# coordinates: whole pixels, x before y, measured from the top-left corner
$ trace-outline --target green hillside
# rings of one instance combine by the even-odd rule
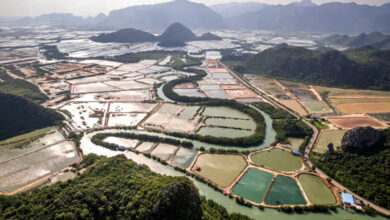
[[[55,125],[56,121],[63,120],[62,116],[53,110],[44,108],[26,99],[21,97],[8,94],[0,93],[0,140],[2,140],[15,136],[33,131],[39,129]]]
[[[101,34],[97,36],[90,38],[94,41],[99,42],[107,42],[128,43],[149,42],[157,41],[157,37],[152,34],[139,30],[138,30],[131,28],[126,28],[128,29],[124,29],[111,33]]]
[[[336,50],[326,52],[284,45],[280,45],[266,50],[245,60],[242,65],[234,67],[236,71],[246,73],[256,73],[275,78],[292,80],[310,84],[335,87],[365,89],[390,90],[390,63],[388,58],[390,57],[390,51],[381,51],[370,48],[360,48],[347,51],[343,53]]]
[[[148,168],[126,159],[122,154],[112,158],[100,158],[94,155],[89,155],[84,159],[84,163],[93,164],[84,174],[66,182],[60,182],[50,186],[9,197],[0,196],[0,219],[138,219],[142,220],[155,219],[180,219],[193,220],[202,219],[206,220],[210,219],[240,219],[244,220],[250,218],[237,214],[229,215],[225,208],[211,201],[207,201],[201,197],[191,181],[185,177],[173,177],[165,176],[154,173]]]
[[[0,70],[0,78],[3,82],[0,81],[0,93],[3,93],[10,94],[23,97],[31,101],[37,102],[41,102],[48,99],[46,95],[41,92],[37,86],[24,80],[20,79],[14,79],[9,76],[4,72]]]
[[[339,150],[333,153],[327,152],[323,154],[312,153],[311,159],[317,167],[355,193],[372,202],[387,209],[390,209],[390,189],[389,185],[390,177],[390,129],[386,129],[384,132],[385,139],[384,143],[380,143],[379,146],[375,146],[376,150],[367,149],[366,152],[352,153],[354,152],[346,152]]]

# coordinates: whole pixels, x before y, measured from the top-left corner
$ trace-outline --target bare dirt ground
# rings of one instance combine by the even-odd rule
[[[388,127],[389,126],[385,123],[380,121],[372,117],[365,115],[347,115],[343,116],[334,116],[326,117],[327,120],[332,123],[336,126],[341,128],[344,129],[351,129],[356,127],[369,126],[370,126],[377,129],[383,129]]]

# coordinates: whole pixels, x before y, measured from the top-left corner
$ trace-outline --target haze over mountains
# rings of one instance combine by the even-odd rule
[[[221,40],[221,38],[213,34],[209,33],[204,34],[199,37],[194,34],[189,28],[180,23],[174,23],[168,27],[160,36],[156,36],[150,33],[135,29],[129,28],[124,29],[114,32],[106,34],[102,34],[95,36],[91,38],[93,41],[100,42],[131,43],[154,42],[160,42],[159,45],[161,46],[168,47],[185,46],[185,42],[199,40]]]
[[[203,4],[195,3],[185,0],[175,0],[175,1],[159,4],[135,6],[113,11],[107,16],[101,14],[97,16],[84,19],[70,14],[54,14],[44,15],[34,18],[26,18],[21,20],[20,23],[25,24],[47,24],[76,27],[89,27],[110,29],[133,28],[145,30],[161,30],[175,22],[179,22],[191,28],[215,29],[222,28],[237,28],[270,30],[291,31],[328,32],[334,32],[351,33],[380,31],[383,32],[390,32],[390,4],[385,4],[381,6],[377,6],[359,5],[355,3],[328,3],[320,5],[315,5],[309,0],[304,0],[298,3],[294,3],[287,5],[270,5],[259,3],[229,3],[217,5],[209,7]]]
[[[390,49],[390,35],[386,35],[379,32],[374,32],[370,34],[368,34],[362,33],[358,35],[354,36],[343,35],[337,34],[322,39],[323,42],[334,45],[357,48],[357,47],[370,46],[377,49]]]

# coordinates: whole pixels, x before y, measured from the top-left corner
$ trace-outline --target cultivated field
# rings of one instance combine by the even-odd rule
[[[290,109],[296,112],[301,116],[306,116],[308,114],[304,108],[295,100],[280,100],[280,104],[281,103]]]
[[[326,118],[328,121],[339,127],[343,129],[349,129],[357,127],[370,126],[379,129],[387,128],[389,126],[384,122],[380,121],[372,117],[364,115],[348,115],[344,116],[330,116]]]
[[[328,107],[326,103],[319,101],[301,101],[302,105],[311,113],[329,113],[333,112],[331,108]]]
[[[314,152],[321,153],[326,152],[328,149],[328,147],[327,147],[329,143],[333,143],[335,151],[341,144],[341,140],[347,130],[322,130],[320,134],[316,144],[313,150]]]
[[[285,97],[287,96],[286,91],[284,91],[281,87],[277,85],[274,80],[263,76],[257,75],[248,75],[250,74],[243,76],[247,79],[248,79],[251,85],[260,89],[270,94],[276,98]]]
[[[390,112],[390,103],[348,103],[344,104],[334,104],[335,107],[341,112],[345,114],[352,114],[371,113],[383,113]]]

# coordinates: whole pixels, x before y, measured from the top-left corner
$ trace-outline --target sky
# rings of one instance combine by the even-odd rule
[[[0,0],[0,17],[15,17],[36,16],[44,14],[57,12],[58,13],[71,13],[75,15],[86,17],[87,16],[94,16],[101,12],[107,14],[112,10],[118,9],[130,6],[146,4],[152,4],[170,1],[168,0]],[[260,2],[270,4],[288,4],[299,0],[192,0],[195,2],[203,3],[207,5],[210,5],[235,1],[236,2],[246,2],[250,1],[255,2]],[[355,2],[359,4],[380,5],[386,3],[390,3],[390,0],[311,0],[315,3],[320,4],[337,1],[340,2]]]

